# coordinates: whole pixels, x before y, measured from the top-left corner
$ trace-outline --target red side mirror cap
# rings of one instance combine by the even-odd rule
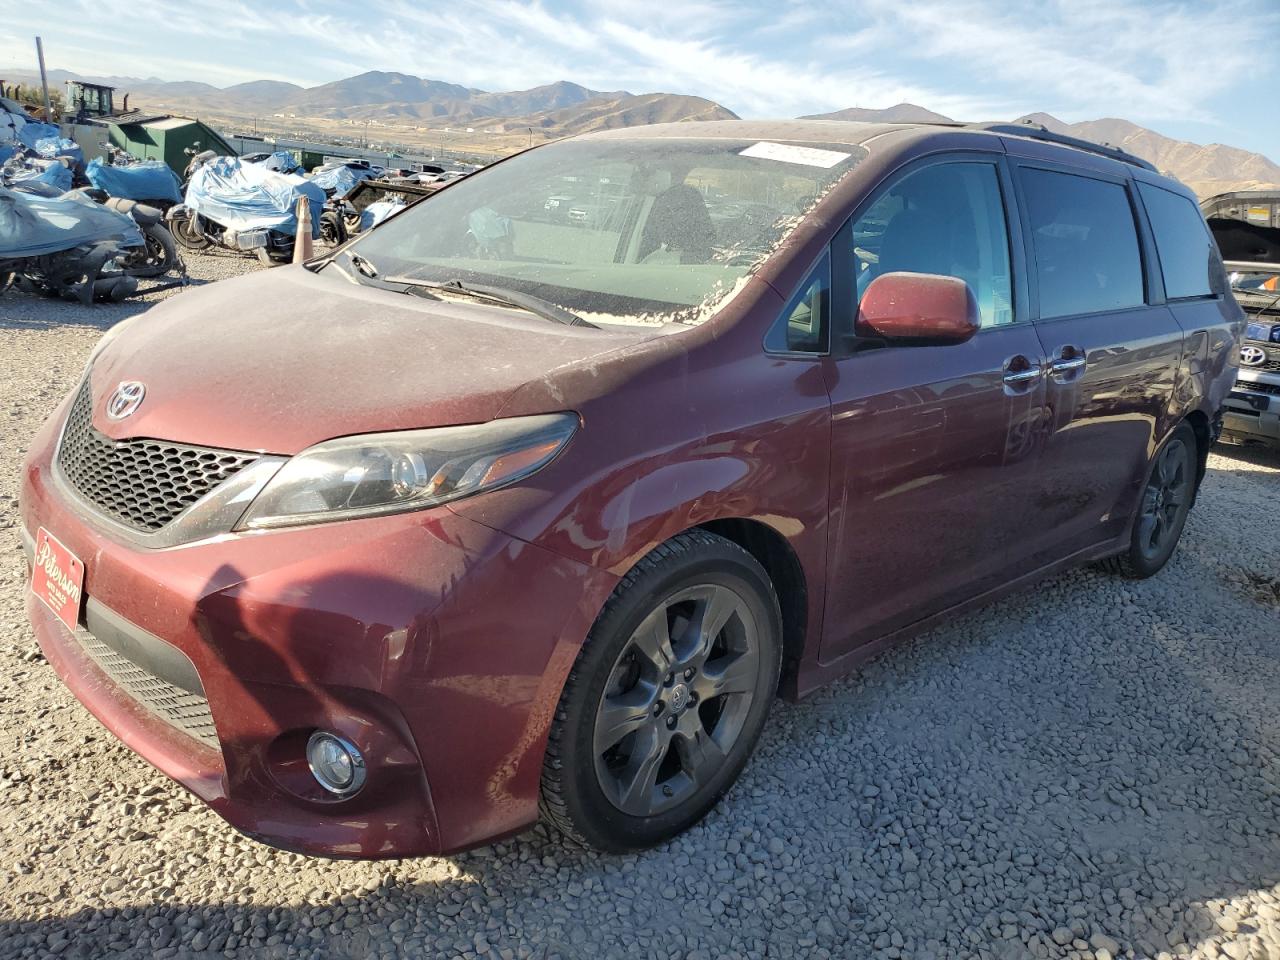
[[[979,311],[973,292],[964,280],[948,276],[899,272],[880,275],[868,286],[861,300],[854,330],[859,336],[878,337],[897,342],[927,344],[957,344],[969,340],[979,329]]]

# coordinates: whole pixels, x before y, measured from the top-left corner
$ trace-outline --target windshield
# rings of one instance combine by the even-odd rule
[[[468,177],[380,226],[352,247],[383,278],[486,285],[535,296],[593,322],[652,323],[701,321],[730,296],[839,179],[867,154],[849,145],[761,143],[752,140],[645,138],[566,141],[530,151]]]

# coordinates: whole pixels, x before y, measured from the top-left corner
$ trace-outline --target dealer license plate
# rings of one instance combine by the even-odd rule
[[[31,585],[31,589],[40,600],[52,610],[73,633],[77,629],[83,589],[84,563],[47,531],[42,527],[38,529]]]

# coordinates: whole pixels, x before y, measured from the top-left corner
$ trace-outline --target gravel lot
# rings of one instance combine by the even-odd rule
[[[1280,958],[1280,457],[1225,448],[1212,457],[1206,487],[1172,566],[1153,581],[1131,584],[1089,571],[1072,572],[896,649],[800,706],[778,704],[753,765],[709,820],[664,849],[632,857],[602,857],[565,846],[543,830],[453,859],[369,864],[307,860],[244,839],[108,735],[64,689],[36,650],[23,613],[25,574],[18,537],[16,474],[28,437],[71,385],[100,331],[143,305],[93,307],[9,295],[0,299],[0,879],[0,956],[259,957],[483,956],[516,957],[1166,957]],[[191,275],[209,280],[254,267],[253,260],[191,256]]]

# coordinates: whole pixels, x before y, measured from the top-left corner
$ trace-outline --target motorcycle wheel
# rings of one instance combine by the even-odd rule
[[[133,255],[128,262],[124,272],[134,277],[147,278],[158,277],[178,268],[180,264],[173,234],[164,225],[156,223],[143,229],[145,244],[144,248]]]
[[[212,242],[208,236],[196,232],[194,228],[194,221],[189,219],[174,220],[171,234],[178,244],[191,251],[199,251],[204,250],[211,246]]]
[[[347,238],[347,231],[342,219],[336,212],[327,211],[322,214],[321,221],[321,241],[332,246],[341,245]]]

